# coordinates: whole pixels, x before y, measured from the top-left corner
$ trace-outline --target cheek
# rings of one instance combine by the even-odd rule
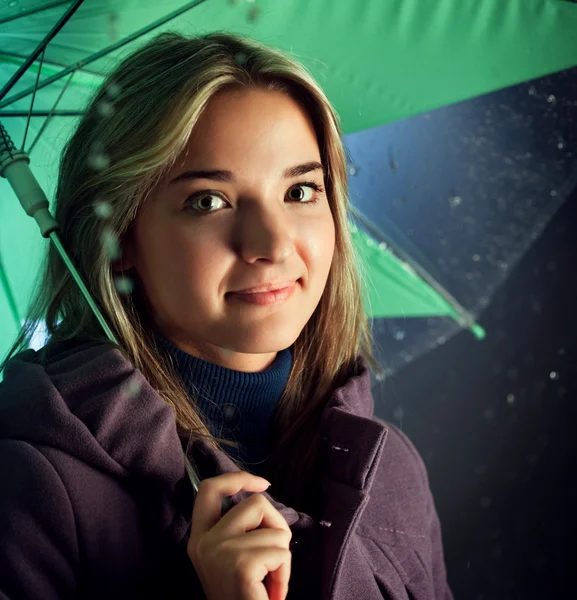
[[[327,277],[332,263],[335,245],[335,229],[331,214],[326,218],[316,221],[302,230],[303,234],[302,238],[309,264],[308,267],[317,277]]]

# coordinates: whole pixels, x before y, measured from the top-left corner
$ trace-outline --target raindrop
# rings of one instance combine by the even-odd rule
[[[379,248],[382,250],[386,250],[388,247],[387,243],[385,242],[380,242],[379,244]]]
[[[377,373],[375,376],[376,380],[379,382],[380,382],[384,381],[385,377],[386,376],[382,373]]]
[[[508,268],[508,264],[506,262],[502,261],[498,261],[497,264],[497,265],[501,270],[505,270]]]
[[[120,94],[121,88],[118,84],[114,82],[110,82],[106,87],[105,90],[109,97],[114,98],[118,96]]]
[[[16,6],[17,2],[14,0],[10,2],[8,6],[11,8]]]
[[[226,420],[230,420],[235,416],[235,412],[236,410],[234,405],[230,404],[226,404],[223,409],[223,413],[224,417]]]
[[[547,101],[547,102],[551,104],[556,102],[556,97],[552,94],[548,96]]]
[[[102,143],[98,141],[93,144],[93,145],[88,157],[88,161],[91,167],[97,170],[101,170],[106,168],[110,165],[110,160],[104,151],[104,147]]]
[[[107,219],[113,214],[112,207],[108,202],[101,201],[95,204],[93,208],[95,213],[99,218],[103,219]]]
[[[511,405],[514,403],[515,399],[515,395],[511,393],[510,392],[507,396],[507,402],[510,406]]]
[[[558,372],[554,371],[550,372],[549,376],[551,380],[559,380],[560,376]]]
[[[109,157],[104,154],[98,153],[93,153],[88,156],[88,162],[91,167],[95,170],[102,170],[106,169],[109,165],[110,161]]]
[[[131,379],[125,386],[124,390],[130,398],[135,398],[141,390],[141,383],[135,379]]]
[[[536,90],[534,86],[530,86],[528,91],[529,95],[533,95],[532,96],[536,95]]]
[[[526,152],[525,154],[525,158],[531,158],[532,154],[530,152]]]
[[[557,145],[558,149],[562,149],[564,148],[564,144],[561,140]]]
[[[556,190],[551,190],[550,195],[553,197],[555,197],[557,194]]]
[[[115,286],[117,290],[120,294],[129,294],[133,291],[134,283],[129,277],[123,276],[115,277]]]
[[[478,254],[474,254],[472,258],[473,258],[473,261],[478,262],[481,260],[481,256]]]
[[[492,503],[491,498],[487,497],[482,497],[484,498],[481,498],[480,504],[482,508],[486,508],[490,507],[491,503]]]
[[[442,344],[446,343],[447,339],[445,336],[440,336],[436,338],[436,342],[438,345],[442,345]]]
[[[490,420],[494,418],[494,410],[489,408],[484,411],[484,417],[486,420]]]
[[[121,252],[117,237],[111,229],[107,228],[101,232],[100,239],[103,247],[106,253],[108,260],[112,262],[120,258]]]
[[[406,335],[407,334],[403,331],[399,330],[394,333],[394,339],[398,341],[401,341],[405,339]]]
[[[355,166],[350,166],[349,170],[349,174],[354,176],[355,175],[357,174],[357,170]]]
[[[102,101],[97,104],[96,110],[100,115],[101,116],[105,118],[111,116],[114,112],[114,108],[112,104],[106,101]]]
[[[238,65],[242,66],[246,64],[247,58],[247,57],[246,53],[240,52],[235,55],[235,61]]]
[[[459,206],[462,202],[462,200],[460,196],[454,195],[456,196],[452,196],[449,198],[449,202],[451,206],[455,207]]]

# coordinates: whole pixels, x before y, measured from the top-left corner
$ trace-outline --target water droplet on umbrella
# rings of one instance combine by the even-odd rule
[[[440,336],[436,338],[436,343],[440,345],[446,343],[447,339],[445,336]]]
[[[106,228],[101,232],[100,239],[107,256],[108,260],[112,262],[116,260],[121,257],[121,252],[117,236],[116,236],[112,230]]]
[[[560,376],[558,372],[554,371],[552,371],[549,376],[551,380],[559,380]]]
[[[474,254],[472,258],[473,258],[473,261],[478,262],[481,260],[481,256],[478,254]]]
[[[112,206],[107,202],[102,201],[96,203],[93,208],[95,213],[98,217],[102,219],[106,219],[110,217],[113,213]]]
[[[507,395],[507,402],[510,406],[511,405],[514,403],[515,399],[515,395],[511,393]]]
[[[11,8],[16,6],[17,4],[18,3],[14,0],[10,2],[8,6]]]
[[[551,104],[556,102],[556,97],[552,94],[548,96],[547,101],[548,103],[552,103]]]
[[[377,373],[375,376],[375,377],[378,382],[381,382],[385,379],[385,375],[382,373]]]
[[[115,287],[120,294],[129,294],[132,292],[134,285],[132,279],[126,276],[119,276],[114,279]]]
[[[395,332],[393,337],[394,337],[395,340],[400,341],[404,340],[406,336],[406,332],[400,330]]]
[[[497,265],[501,270],[506,270],[508,267],[508,263],[507,263],[503,261],[499,261],[498,260]]]
[[[385,242],[380,242],[379,244],[379,248],[382,250],[386,250],[388,247],[387,243]]]
[[[563,149],[564,147],[564,143],[562,141],[557,144],[558,149]]]
[[[111,116],[114,112],[114,108],[112,104],[106,101],[102,101],[97,104],[96,110],[100,115],[101,116],[105,118]]]
[[[462,200],[460,196],[451,196],[449,199],[449,201],[450,205],[454,207],[459,206],[462,202]]]
[[[555,197],[557,194],[556,190],[551,190],[550,195],[553,197]]]
[[[529,95],[535,96],[534,95],[536,94],[536,90],[534,86],[530,86],[528,90]]]
[[[354,176],[355,175],[357,174],[357,170],[355,166],[350,166],[349,169],[349,174]]]

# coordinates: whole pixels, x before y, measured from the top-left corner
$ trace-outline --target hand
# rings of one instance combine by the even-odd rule
[[[242,490],[253,492],[264,492],[269,484],[266,480],[243,471],[221,475],[203,480],[199,486],[193,510],[191,532],[187,547],[187,553],[198,575],[208,600],[285,600],[288,590],[292,557],[289,547],[292,533],[285,519],[262,494],[255,493],[232,508],[221,518],[222,501],[224,496],[231,496]]]

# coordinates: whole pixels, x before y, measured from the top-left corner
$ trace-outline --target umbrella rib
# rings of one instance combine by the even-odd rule
[[[27,57],[18,53],[5,51],[6,50],[0,50],[0,56],[5,56],[22,60],[27,58]],[[48,65],[52,65],[56,66],[65,67],[70,66],[63,62],[52,60],[54,59],[49,60],[45,58],[44,63]],[[106,77],[103,73],[93,70],[89,69],[77,69],[85,73],[99,77]]]
[[[31,145],[27,152],[28,155],[30,156],[33,149],[42,134],[47,126],[50,119],[54,116],[54,112],[59,102],[71,81],[75,73],[76,72],[72,72],[66,83],[62,89],[52,109],[49,113],[46,119],[42,125]],[[24,150],[24,145],[22,149]]]
[[[44,51],[47,45],[57,34],[73,15],[84,0],[76,0],[73,6],[71,6],[55,25],[52,29],[23,63],[7,83],[0,91],[0,102],[10,90],[19,80],[40,53]],[[35,91],[39,86],[34,86]],[[27,95],[33,90],[29,90]]]
[[[44,117],[49,116],[72,117],[78,117],[83,116],[85,111],[73,110],[52,111],[44,110],[36,110],[31,113],[31,117]],[[27,117],[29,113],[25,111],[7,111],[3,112],[0,112],[0,117]]]
[[[35,99],[38,83],[42,67],[46,46],[42,51],[41,57],[36,79],[34,93],[33,93],[29,111],[28,115],[21,149],[24,150],[31,117]]]
[[[50,4],[35,8],[30,9],[19,13],[10,17],[7,17],[3,19],[0,19],[0,25],[7,23],[11,21],[19,19],[41,12],[45,11],[49,9],[57,7],[64,4],[69,4],[70,0],[59,0],[61,1],[54,2]]]
[[[414,261],[410,255],[392,243],[384,233],[379,229],[356,207],[352,207],[352,215],[364,228],[376,238],[386,242],[394,248],[399,257],[409,265],[415,272],[420,277],[430,286],[451,306],[458,316],[460,324],[473,329],[476,325],[474,317],[459,303],[457,299],[448,292],[429,272]]]
[[[143,28],[120,41],[105,48],[79,61],[73,66],[65,68],[61,72],[54,75],[41,82],[38,88],[43,88],[60,79],[72,71],[85,65],[95,61],[115,50],[122,47],[166,23],[176,17],[206,1],[207,0],[195,0],[165,16],[150,25]],[[32,93],[33,88],[29,88],[9,98],[2,100],[13,84],[12,79],[0,93],[0,108],[3,108],[27,96]]]

